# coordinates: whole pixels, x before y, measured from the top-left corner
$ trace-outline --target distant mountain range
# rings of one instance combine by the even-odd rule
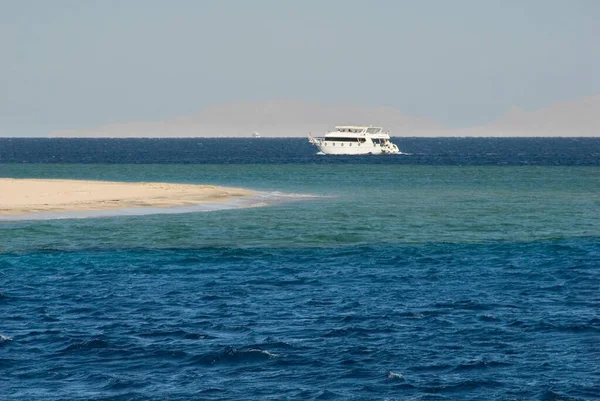
[[[456,132],[462,132],[462,136],[477,136],[481,135],[490,136],[600,136],[600,95],[572,101],[557,103],[549,107],[529,112],[513,107],[498,120],[483,126],[475,127],[463,130],[452,130]]]
[[[482,126],[459,129],[451,129],[431,120],[409,116],[392,107],[379,107],[369,108],[350,106],[315,105],[293,100],[284,100],[256,103],[246,103],[222,105],[205,109],[196,115],[151,122],[130,122],[116,123],[89,129],[56,132],[51,136],[60,137],[251,137],[254,132],[259,132],[262,137],[304,137],[310,132],[317,135],[324,134],[336,125],[367,125],[382,126],[390,131],[393,136],[600,136],[600,95],[578,100],[560,103],[541,109],[529,112],[513,107],[501,119]]]

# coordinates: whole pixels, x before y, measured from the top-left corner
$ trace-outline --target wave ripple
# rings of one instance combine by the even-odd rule
[[[2,398],[7,400],[120,399],[423,399],[591,399],[600,397],[600,391],[593,384],[598,378],[600,311],[598,258],[600,242],[596,237],[573,240],[468,244],[439,243],[300,248],[203,247],[180,249],[121,249],[39,250],[1,254],[0,357]]]

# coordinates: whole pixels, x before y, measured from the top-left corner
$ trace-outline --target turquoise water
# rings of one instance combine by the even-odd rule
[[[264,207],[192,213],[0,222],[0,398],[40,400],[253,399],[598,399],[600,374],[600,167],[548,166],[452,166],[353,164],[186,164],[2,164],[0,177],[58,178],[214,184],[305,196]]]
[[[315,199],[299,200],[266,208],[166,216],[126,217],[86,220],[3,223],[14,231],[34,228],[67,229],[59,236],[22,237],[4,229],[1,241],[4,251],[35,248],[36,244],[63,249],[94,241],[100,246],[151,246],[166,247],[224,246],[254,247],[259,246],[334,246],[379,243],[526,241],[596,236],[600,231],[600,168],[593,167],[402,166],[282,165],[5,165],[0,167],[0,175],[14,177],[67,178],[130,181],[154,181],[214,184],[293,194],[316,195]],[[115,229],[124,225],[128,228],[125,232]],[[71,230],[73,224],[80,229]]]

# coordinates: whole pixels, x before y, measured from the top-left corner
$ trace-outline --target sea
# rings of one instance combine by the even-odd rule
[[[376,156],[322,156],[304,139],[259,138],[235,139],[76,139],[0,138],[0,177],[47,178],[211,184],[254,189],[262,197],[259,203],[227,203],[211,210],[157,209],[141,214],[127,210],[105,215],[71,214],[32,216],[19,220],[0,219],[0,400],[595,400],[600,399],[600,138],[397,138],[392,138],[404,154]]]

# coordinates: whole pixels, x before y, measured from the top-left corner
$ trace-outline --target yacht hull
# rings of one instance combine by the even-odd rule
[[[320,152],[327,155],[365,155],[372,154],[377,155],[383,153],[381,147],[377,145],[363,144],[351,144],[344,143],[343,145],[338,143],[336,144],[327,143],[325,144],[316,145]]]

